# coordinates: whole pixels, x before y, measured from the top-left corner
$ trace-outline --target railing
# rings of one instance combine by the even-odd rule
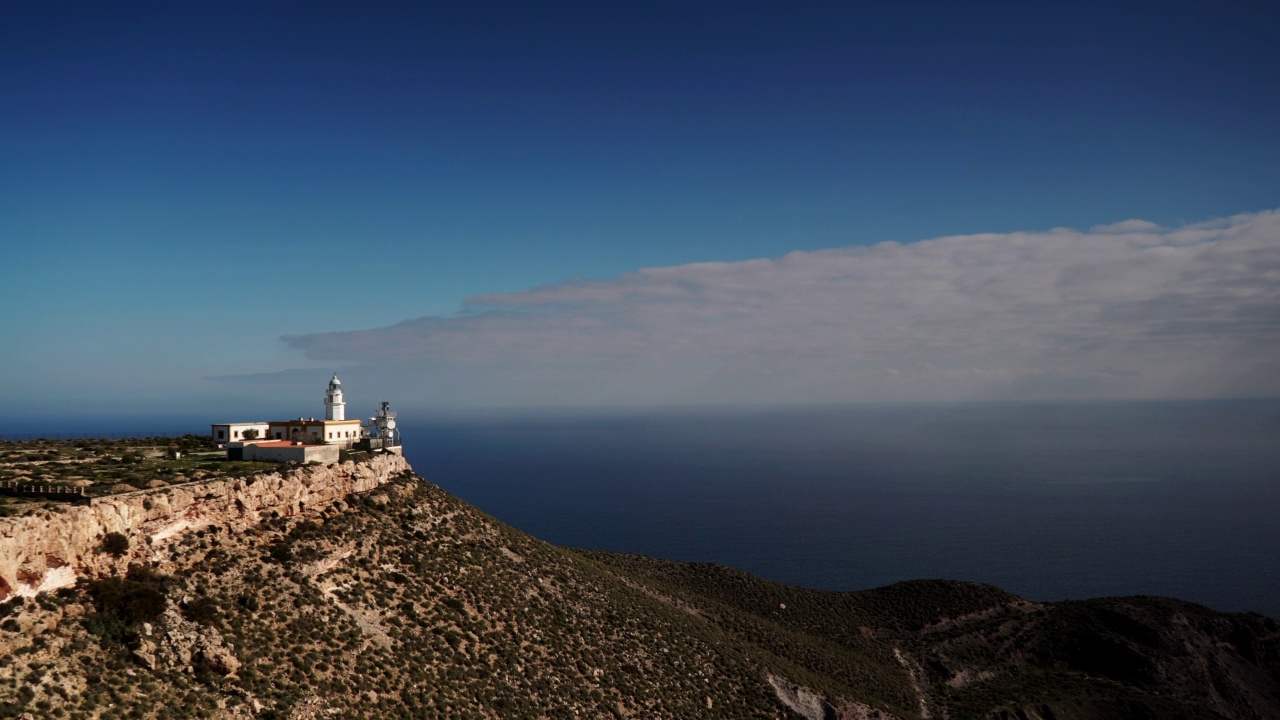
[[[80,504],[89,504],[91,499],[82,487],[72,487],[52,485],[22,485],[16,482],[7,481],[0,484],[0,496],[19,497],[36,497]]]

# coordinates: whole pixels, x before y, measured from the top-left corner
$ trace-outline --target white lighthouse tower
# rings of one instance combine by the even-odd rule
[[[340,421],[345,420],[345,404],[340,381],[335,373],[329,383],[325,398],[326,416],[326,420],[333,421]]]

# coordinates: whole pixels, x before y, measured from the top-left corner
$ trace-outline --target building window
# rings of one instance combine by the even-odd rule
[[[240,435],[240,431],[234,431],[233,433],[233,437],[238,438]]]
[[[223,430],[218,430],[217,435],[218,439],[224,439],[225,435]]]

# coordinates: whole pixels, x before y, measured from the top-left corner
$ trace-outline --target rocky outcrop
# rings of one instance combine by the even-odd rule
[[[129,563],[159,559],[161,549],[186,533],[213,525],[235,530],[247,529],[267,517],[295,515],[303,511],[323,508],[351,494],[370,491],[411,469],[402,455],[386,453],[358,462],[351,461],[325,466],[309,466],[235,479],[219,479],[149,490],[124,493],[94,500],[89,506],[64,506],[21,517],[0,519],[0,602],[14,595],[29,596],[74,584],[79,577],[100,575],[123,570]],[[128,537],[128,549],[118,556],[103,551],[103,539],[112,532]]]
[[[235,676],[241,666],[241,662],[224,643],[223,637],[215,628],[188,621],[172,604],[166,609],[162,625],[165,630],[161,633],[148,623],[144,625],[143,634],[136,642],[132,655],[135,661],[144,667],[153,670],[159,665],[178,668],[195,669],[222,677]]]
[[[831,705],[819,694],[809,689],[795,684],[781,677],[770,674],[765,677],[774,690],[780,702],[793,711],[807,720],[837,720],[836,709]]]
[[[833,706],[820,694],[811,689],[796,684],[780,676],[767,674],[766,679],[781,703],[806,720],[900,720],[896,716],[860,702],[845,699],[841,701],[839,707]],[[928,718],[928,714],[921,717]]]

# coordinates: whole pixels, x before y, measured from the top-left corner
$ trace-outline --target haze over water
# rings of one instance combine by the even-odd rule
[[[867,588],[914,578],[950,578],[989,582],[1037,601],[1140,593],[1172,596],[1231,611],[1255,611],[1280,618],[1280,401],[1276,401],[896,406],[812,410],[655,412],[403,422],[407,455],[419,473],[500,519],[553,543],[726,564],[781,582],[834,591]]]
[[[1145,593],[1170,596],[1229,611],[1254,611],[1280,618],[1280,400],[1251,401],[905,405],[785,410],[655,410],[626,412],[542,413],[436,418],[401,410],[406,454],[418,473],[488,513],[551,543],[731,565],[770,579],[813,588],[851,591],[915,578],[951,578],[992,583],[1036,601]],[[189,416],[49,417],[0,424],[2,433],[208,432],[208,418]]]

